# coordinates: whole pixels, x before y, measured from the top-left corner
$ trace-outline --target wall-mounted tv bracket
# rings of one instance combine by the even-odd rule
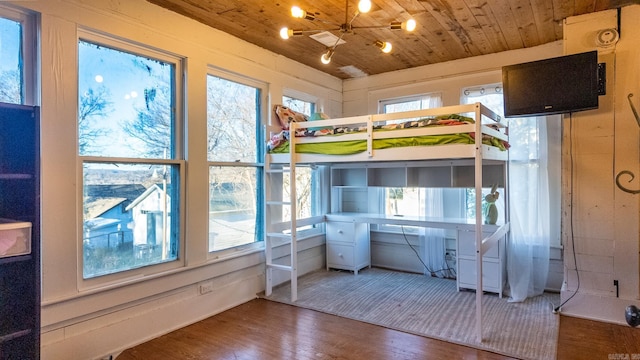
[[[639,194],[640,190],[635,190],[629,189],[623,186],[620,182],[620,177],[623,175],[630,175],[629,183],[633,180],[635,176],[631,171],[627,170],[623,170],[616,175],[616,186],[622,190],[628,193],[635,194]],[[636,109],[631,99],[634,95],[630,92],[627,97],[633,114],[638,125],[640,128],[640,118]]]
[[[606,95],[606,63],[598,63],[597,68],[598,93],[598,95]]]

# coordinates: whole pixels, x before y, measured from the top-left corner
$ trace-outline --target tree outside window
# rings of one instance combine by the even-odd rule
[[[22,76],[23,71],[22,46],[22,25],[20,22],[0,17],[0,102],[18,104],[22,104],[22,89],[23,85]]]
[[[255,84],[247,79],[237,79],[229,74],[218,76],[211,74],[207,76],[207,123],[209,174],[209,251],[218,251],[262,241],[262,213],[263,206],[261,189],[262,179],[262,167],[259,160],[263,153],[258,140],[262,138],[261,125],[262,121],[260,100],[263,89],[261,84]]]
[[[296,169],[296,193],[297,197],[296,210],[296,219],[302,219],[319,214],[319,183],[318,168],[309,166],[298,166]],[[287,96],[283,96],[283,105],[284,105],[297,112],[310,116],[316,112],[316,105],[312,102]],[[283,175],[283,186],[282,190],[283,196],[283,201],[289,201],[290,195],[290,178],[288,172]],[[290,207],[286,206],[284,208],[283,219],[290,219]],[[302,227],[297,230],[303,230]]]
[[[176,106],[176,69],[180,60],[162,54],[88,34],[86,38],[78,42],[78,154],[82,162],[83,200],[83,236],[82,240],[83,278],[87,279],[178,260],[179,246],[179,231],[180,175],[182,171],[181,152],[178,145],[174,110]]]

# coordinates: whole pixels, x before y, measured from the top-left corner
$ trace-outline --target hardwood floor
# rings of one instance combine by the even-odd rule
[[[514,359],[494,353],[405,333],[365,323],[262,299],[256,299],[212,317],[124,351],[116,360],[179,359],[252,359],[321,359],[439,359]],[[568,317],[561,315],[560,332],[558,343],[558,359],[604,359],[640,359],[640,329]],[[614,357],[622,354],[628,357]]]
[[[561,360],[568,359],[598,359],[609,360],[613,359],[618,360],[640,360],[640,327],[636,328],[566,316],[561,316],[558,342],[557,359]]]

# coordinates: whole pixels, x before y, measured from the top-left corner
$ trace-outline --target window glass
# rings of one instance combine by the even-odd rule
[[[548,232],[544,237],[549,237],[551,245],[561,246],[560,236],[561,232],[561,205],[558,196],[553,198],[552,194],[559,194],[561,186],[560,177],[551,175],[560,173],[560,154],[561,140],[559,135],[562,131],[561,122],[556,115],[549,117],[524,117],[507,119],[509,126],[509,176],[511,185],[509,189],[509,195],[528,200],[537,206],[521,208],[517,218],[527,224],[536,223],[525,219],[536,219],[538,212],[549,214],[549,229],[539,226],[537,230]],[[468,103],[481,102],[499,115],[503,117],[503,97],[501,84],[494,84],[475,88],[470,88],[463,91],[462,103]],[[466,214],[468,218],[475,218],[475,189],[466,189],[466,196],[467,208]],[[500,196],[497,205],[499,214],[504,214],[504,202],[505,196]],[[537,191],[547,191],[550,195],[548,201],[537,197]],[[514,219],[514,209],[512,203],[511,212],[512,230],[517,219]],[[521,231],[530,231],[523,226],[516,226]],[[536,239],[537,236],[529,234],[528,239]],[[488,188],[483,190],[483,195],[489,192]]]
[[[173,66],[164,62],[85,41],[79,41],[79,92],[80,96],[78,113],[79,129],[79,155],[84,156],[124,157],[133,158],[158,158],[167,159],[172,157],[173,122],[172,111],[172,92]]]
[[[174,116],[176,85],[174,75],[180,60],[165,55],[100,38],[110,46],[91,40],[78,40],[78,95],[78,153],[83,164],[83,243],[83,278],[87,279],[177,260],[179,251],[179,216],[181,164],[178,159],[177,135]]]
[[[320,211],[319,170],[317,166],[312,167],[308,166],[300,165],[296,169],[296,193],[297,197],[296,210],[297,210],[296,219],[301,219],[319,215]],[[316,110],[316,103],[288,96],[283,96],[283,104],[293,110],[304,114],[310,117]],[[290,197],[290,180],[289,173],[285,173],[283,177],[283,201],[289,201]],[[283,219],[290,219],[290,207],[286,206],[284,208]],[[309,225],[307,228],[313,228]],[[297,230],[303,230],[302,227]]]
[[[311,114],[315,112],[315,103],[287,96],[283,96],[283,105],[284,105],[293,110],[310,116]]]
[[[177,213],[179,193],[175,188],[178,183],[179,169],[176,165],[164,166],[148,164],[115,163],[105,164],[85,163],[83,167],[83,210],[83,277],[89,278],[123,271],[177,259],[178,254]]]
[[[426,109],[439,106],[440,98],[439,96],[432,96],[427,95],[423,96],[413,97],[399,99],[395,100],[388,100],[381,103],[383,113],[391,113],[407,111]]]
[[[208,160],[216,162],[246,162],[253,163],[258,162],[257,131],[260,124],[260,88],[228,80],[220,77],[209,75],[207,79],[207,96]]]
[[[391,215],[414,216],[421,216],[425,215],[424,205],[426,200],[425,197],[425,188],[385,188],[385,214]]]
[[[500,84],[494,84],[476,88],[470,88],[463,90],[462,104],[467,104],[480,102],[503,118],[503,99],[502,88]],[[476,201],[475,188],[465,188],[465,214],[468,219],[475,220],[476,213],[475,202]],[[504,214],[504,203],[505,195],[499,197],[495,204],[499,209],[499,214]],[[487,205],[483,198],[491,191],[488,187],[482,190],[483,201],[483,208]],[[513,155],[514,147],[509,150],[511,158]],[[510,133],[515,120],[510,122]],[[499,189],[500,194],[504,194],[504,189]]]
[[[263,204],[262,195],[262,166],[259,161],[262,154],[258,139],[262,139],[260,130],[262,122],[260,97],[264,89],[262,84],[255,84],[247,79],[237,78],[229,74],[218,76],[210,74],[207,77],[207,122],[209,173],[209,251],[218,251],[262,241]]]
[[[212,166],[209,170],[210,187],[209,192],[210,205],[209,226],[209,251],[216,251],[260,241],[256,229],[259,224],[257,215],[259,214],[256,207],[257,191],[258,168],[250,166],[244,167],[220,166]]]
[[[22,50],[22,25],[20,22],[0,17],[0,102],[19,104],[23,103],[22,98],[23,89],[22,78],[23,67]]]
[[[313,168],[308,166],[298,166],[296,169],[296,193],[297,197],[296,208],[297,212],[296,217],[298,219],[307,218],[314,215],[317,215],[317,209],[318,207],[315,200],[318,198],[317,179],[317,168]],[[283,179],[283,186],[284,200],[288,201],[290,197],[290,173],[285,173]],[[285,213],[284,217],[285,219],[289,218],[289,213]]]
[[[390,215],[419,216],[425,216],[425,211],[424,207],[425,201],[425,189],[419,188],[384,188],[384,204],[385,214]],[[380,102],[380,107],[383,113],[390,113],[406,111],[427,109],[442,106],[441,96],[438,94],[423,95],[385,100]],[[394,225],[383,225],[381,228],[393,229]]]

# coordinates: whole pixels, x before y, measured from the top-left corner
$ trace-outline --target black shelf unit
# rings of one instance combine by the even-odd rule
[[[18,221],[31,223],[31,253],[0,257],[0,360],[17,359],[40,359],[40,314],[41,294],[40,233],[40,170],[39,132],[40,124],[39,107],[0,103],[0,217]]]

